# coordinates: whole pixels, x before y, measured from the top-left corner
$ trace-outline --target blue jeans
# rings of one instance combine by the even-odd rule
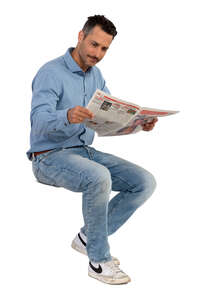
[[[39,155],[33,158],[33,172],[38,181],[42,183],[58,187],[63,187],[74,192],[82,192],[82,210],[85,225],[80,229],[87,237],[87,244],[86,246],[89,259],[94,262],[103,262],[111,260],[110,247],[108,241],[108,235],[112,234],[125,223],[138,207],[142,205],[152,194],[156,186],[156,183],[153,175],[144,169],[128,161],[113,155],[99,151],[92,147],[88,146],[84,146],[77,148],[53,150]],[[111,190],[120,192],[109,201]]]

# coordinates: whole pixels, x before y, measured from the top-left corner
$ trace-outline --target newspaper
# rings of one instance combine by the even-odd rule
[[[87,107],[94,115],[94,119],[85,119],[84,124],[85,122],[86,126],[96,131],[99,136],[114,136],[135,133],[141,130],[143,125],[147,122],[151,122],[154,118],[159,117],[168,116],[179,112],[180,111],[165,110],[142,107],[136,104],[128,102],[122,100],[112,96],[98,89],[97,89],[89,102]]]

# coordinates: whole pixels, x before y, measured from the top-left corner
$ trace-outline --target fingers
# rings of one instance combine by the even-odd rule
[[[144,126],[143,129],[145,131],[149,131],[153,129],[155,127],[153,126]]]
[[[68,119],[70,123],[82,123],[85,119],[89,118],[89,119],[93,118],[94,115],[93,114],[91,111],[84,107],[78,106],[77,106],[73,108],[68,111]]]
[[[88,109],[84,107],[78,106],[76,108],[76,112],[82,113],[90,117],[94,116],[93,115],[93,113]]]
[[[149,131],[153,129],[155,125],[155,121],[154,123],[147,123],[143,125],[143,130],[145,131]]]
[[[86,108],[82,107],[77,107],[73,112],[73,117],[74,117],[76,122],[78,123],[78,122],[80,123],[84,121],[84,120],[88,118],[91,119],[93,117],[93,113]]]
[[[158,120],[158,118],[157,117],[153,119],[154,125]]]
[[[159,120],[157,119],[159,118],[156,117],[152,118],[145,123],[146,124],[154,124]]]
[[[77,117],[84,118],[84,119],[87,118],[92,118],[93,114],[91,112],[91,114],[87,112],[83,111],[77,111],[76,114]]]

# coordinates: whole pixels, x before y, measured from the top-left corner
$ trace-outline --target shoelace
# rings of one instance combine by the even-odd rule
[[[114,263],[113,260],[106,263],[106,264],[110,266],[116,274],[121,273],[125,275],[125,274],[119,267],[119,266]]]

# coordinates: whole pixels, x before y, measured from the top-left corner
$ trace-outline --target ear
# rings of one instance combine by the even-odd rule
[[[78,35],[78,42],[80,43],[84,38],[84,32],[81,30]]]

